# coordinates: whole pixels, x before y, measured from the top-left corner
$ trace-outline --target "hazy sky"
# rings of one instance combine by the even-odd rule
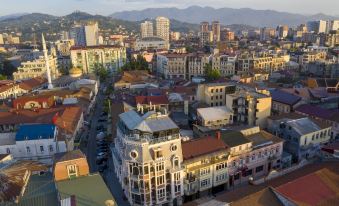
[[[29,12],[35,12],[46,13],[56,15],[63,15],[68,14],[76,10],[84,11],[93,14],[107,15],[117,11],[132,10],[139,10],[152,7],[172,7],[185,8],[192,5],[209,6],[216,8],[224,7],[237,8],[269,9],[305,14],[314,14],[320,12],[333,15],[339,15],[339,0],[0,0],[0,16],[14,13]]]

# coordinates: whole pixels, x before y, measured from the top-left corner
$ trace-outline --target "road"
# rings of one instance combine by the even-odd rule
[[[97,122],[100,118],[100,116],[103,111],[105,97],[102,91],[102,86],[98,93],[96,103],[94,110],[89,118],[90,122],[90,128],[88,132],[87,148],[85,149],[88,163],[90,168],[90,172],[93,173],[98,172],[96,161],[96,137],[97,133],[96,127],[101,124]],[[123,200],[123,193],[121,187],[117,178],[114,172],[114,168],[112,159],[110,156],[107,162],[108,168],[101,174],[107,186],[110,190],[112,194],[116,201],[117,205],[122,206],[129,206],[128,201]],[[104,86],[104,84],[101,85]]]
[[[99,124],[98,121],[103,110],[103,101],[104,97],[101,91],[99,91],[97,95],[96,105],[95,106],[94,111],[91,118],[90,119],[90,129],[88,134],[87,150],[86,154],[88,163],[90,168],[90,172],[93,173],[93,172],[97,172],[96,157],[96,138],[97,132],[96,128]]]

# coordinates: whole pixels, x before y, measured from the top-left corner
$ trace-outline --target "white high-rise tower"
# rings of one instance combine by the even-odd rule
[[[51,74],[49,64],[49,60],[48,53],[46,45],[46,43],[43,33],[42,36],[42,40],[43,50],[46,67],[46,70],[48,82],[48,89],[53,89],[53,87],[51,79]]]

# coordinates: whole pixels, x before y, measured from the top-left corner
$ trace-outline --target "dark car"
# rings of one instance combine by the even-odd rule
[[[98,166],[98,171],[101,172],[102,172],[108,168],[107,164],[103,164]]]
[[[98,122],[107,122],[107,120],[105,119],[99,119]]]

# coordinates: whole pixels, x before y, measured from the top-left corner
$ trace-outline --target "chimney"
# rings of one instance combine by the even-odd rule
[[[221,132],[220,131],[216,131],[216,137],[219,141],[221,138]]]

